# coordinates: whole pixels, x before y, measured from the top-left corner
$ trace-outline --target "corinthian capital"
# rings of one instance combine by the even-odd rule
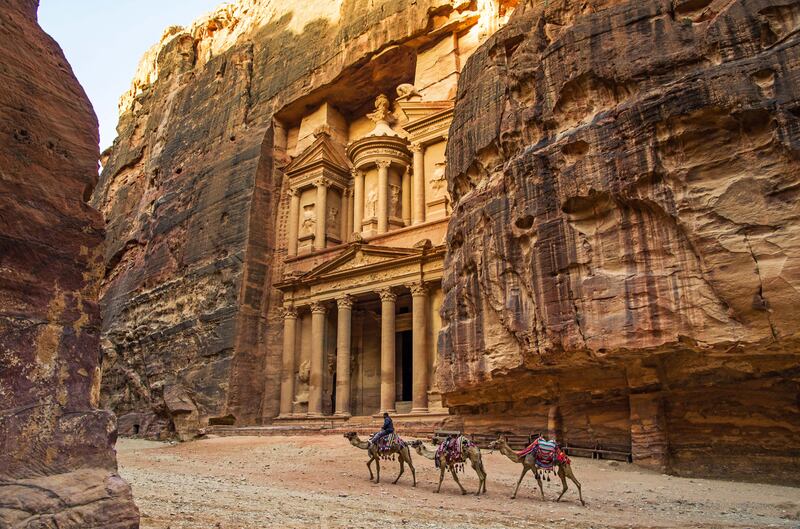
[[[387,287],[381,289],[377,292],[382,302],[396,302],[397,295],[391,288]]]
[[[414,283],[407,285],[411,292],[412,296],[426,296],[429,291],[428,287],[423,283]]]
[[[386,169],[390,167],[391,163],[389,160],[378,160],[377,162],[376,160],[376,165],[378,168],[382,168]]]
[[[423,145],[419,142],[414,142],[410,144],[409,149],[412,152],[422,152],[423,148]]]
[[[315,302],[311,304],[310,309],[312,313],[321,314],[325,314],[327,313],[327,309],[326,305],[320,302]]]
[[[345,294],[336,298],[338,308],[344,308],[351,309],[353,305],[354,301],[352,296]]]
[[[297,313],[297,309],[293,306],[286,306],[282,308],[281,313],[283,318],[286,319],[296,319],[298,314]]]

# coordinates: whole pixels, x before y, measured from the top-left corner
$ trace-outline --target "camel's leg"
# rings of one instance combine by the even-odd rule
[[[380,457],[378,456],[379,457],[375,457],[376,468],[376,472],[377,478],[375,482],[376,484],[380,482],[380,463],[379,461]]]
[[[411,460],[410,452],[407,454],[403,456],[407,459],[408,466],[410,467],[412,474],[413,483],[412,487],[416,487],[416,481],[415,468]]]
[[[479,479],[479,486],[476,495],[480,495],[482,490],[485,492],[485,482],[486,476],[485,472],[483,468],[482,462],[479,454],[475,457],[470,457],[470,462],[477,475]]]
[[[397,477],[392,484],[396,484],[404,472],[404,468],[405,464],[404,462],[404,458],[402,454],[400,454],[398,460],[399,458],[400,467],[400,471]]]
[[[571,466],[567,465],[564,469],[564,473],[569,479],[573,481],[577,488],[579,493],[579,498],[582,505],[586,505],[582,497],[581,485],[574,475],[573,471],[571,470]]]
[[[521,474],[515,489],[511,497],[511,499],[515,499],[516,496],[520,485],[523,479],[525,474],[528,472],[529,468],[528,466],[523,465],[523,470]]]
[[[542,500],[546,499],[545,498],[543,490],[543,485],[540,473],[539,474],[538,470],[534,469],[533,471],[533,475],[536,480],[541,492]]]
[[[561,480],[563,489],[556,500],[556,502],[559,502],[561,498],[565,493],[568,489],[568,485],[566,479],[564,467],[559,466],[558,475]]]
[[[467,493],[466,489],[462,486],[458,478],[457,473],[453,465],[450,465],[449,468],[450,472],[452,475],[455,481],[461,490],[462,495],[466,495]]]
[[[371,482],[374,478],[374,476],[371,468],[371,464],[374,459],[375,458],[371,457],[370,458],[367,463],[366,462],[370,475],[370,480]]]
[[[441,488],[441,486],[443,481],[445,469],[444,464],[440,465],[440,477],[438,487],[436,491],[434,492],[439,493]]]

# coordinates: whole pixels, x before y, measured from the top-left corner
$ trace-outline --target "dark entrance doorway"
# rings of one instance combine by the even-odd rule
[[[400,383],[399,400],[404,401],[411,401],[413,397],[412,389],[413,377],[412,334],[412,330],[400,332],[400,349],[397,353],[399,362]]]

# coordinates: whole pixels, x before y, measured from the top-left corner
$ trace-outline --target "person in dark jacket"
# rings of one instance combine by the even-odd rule
[[[392,420],[390,417],[388,411],[383,414],[384,418],[384,422],[381,430],[372,437],[370,444],[378,443],[379,440],[393,433],[394,433],[394,429]]]

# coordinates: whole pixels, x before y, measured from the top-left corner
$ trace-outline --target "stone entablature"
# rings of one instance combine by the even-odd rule
[[[284,292],[284,303],[288,306],[302,306],[321,301],[330,301],[345,292],[349,295],[369,294],[388,286],[400,287],[415,282],[435,283],[441,280],[443,270],[442,266],[445,249],[444,245],[434,247],[427,240],[412,248],[394,248],[351,243],[348,250],[338,257],[317,267],[306,273],[288,278],[274,286]]]

